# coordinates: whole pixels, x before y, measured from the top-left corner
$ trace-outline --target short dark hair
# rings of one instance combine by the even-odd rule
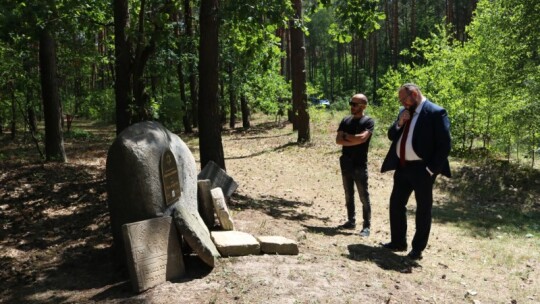
[[[400,91],[404,89],[409,94],[413,91],[421,92],[419,86],[413,83],[406,83],[402,85],[399,90]]]

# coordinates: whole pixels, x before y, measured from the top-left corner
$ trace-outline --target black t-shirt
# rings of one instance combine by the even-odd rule
[[[360,118],[355,118],[351,115],[344,118],[341,122],[339,126],[338,131],[342,131],[349,134],[358,134],[363,132],[367,130],[373,135],[375,125],[374,120],[370,117],[365,115]],[[349,157],[353,162],[354,165],[367,165],[367,157],[369,145],[371,139],[371,135],[366,142],[362,144],[351,146],[342,146],[342,154]]]

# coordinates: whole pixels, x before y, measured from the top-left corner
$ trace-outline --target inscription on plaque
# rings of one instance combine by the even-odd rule
[[[123,234],[125,242],[128,265],[134,291],[140,292],[160,284],[168,280],[179,278],[185,274],[185,267],[183,262],[182,253],[177,232],[171,217],[162,217],[123,225]]]
[[[165,199],[166,207],[177,201],[180,197],[181,192],[181,188],[177,166],[176,161],[172,152],[168,149],[164,151],[164,152],[161,158],[161,172],[162,182]]]

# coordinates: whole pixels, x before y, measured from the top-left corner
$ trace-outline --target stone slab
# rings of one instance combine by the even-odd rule
[[[289,255],[298,255],[299,251],[297,243],[293,240],[280,236],[258,236],[257,239],[260,244],[262,253],[272,254]]]
[[[237,231],[212,231],[211,236],[218,250],[222,256],[237,256],[256,255],[260,254],[260,245],[256,238],[250,234],[245,232]]]
[[[180,239],[175,227],[172,223],[172,218],[169,216],[125,224],[122,227],[128,268],[130,275],[133,290],[136,292],[141,292],[152,287],[156,286],[169,280],[181,277],[185,274],[185,268],[180,243]]]
[[[213,161],[209,161],[198,175],[198,180],[209,179],[212,185],[211,187],[212,189],[217,187],[221,188],[226,197],[230,197],[238,187],[238,185],[232,177],[231,177]]]
[[[181,206],[174,211],[174,221],[177,228],[185,239],[186,243],[190,246],[203,262],[212,267],[216,264],[216,259],[220,257],[220,254],[216,247],[212,241],[209,231],[199,214],[197,210],[191,210]]]
[[[211,190],[211,194],[212,196],[214,209],[221,226],[225,230],[235,230],[234,222],[228,208],[222,189],[218,187]]]
[[[198,180],[198,209],[201,216],[204,222],[209,229],[213,228],[215,224],[215,216],[214,205],[212,196],[211,191],[211,181],[207,179],[203,180]]]
[[[163,216],[170,216],[176,206],[182,205],[197,211],[197,166],[193,155],[185,143],[176,135],[157,122],[147,121],[134,124],[127,128],[118,135],[109,148],[106,165],[107,197],[113,240],[113,249],[115,254],[116,262],[124,266],[126,262],[122,225]],[[172,200],[167,204],[163,187],[161,163],[163,152],[170,149],[177,167],[179,186],[181,193],[175,193],[176,201]]]

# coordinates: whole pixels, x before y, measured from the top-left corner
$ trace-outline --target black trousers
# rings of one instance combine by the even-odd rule
[[[363,228],[370,228],[371,224],[371,209],[370,198],[368,190],[368,173],[367,166],[363,167],[355,167],[351,170],[342,171],[342,178],[345,195],[345,200],[346,204],[348,221],[355,223],[356,221],[355,198],[354,199],[355,192],[354,185],[357,189],[359,198],[362,204]]]
[[[416,216],[415,219],[416,229],[412,243],[412,249],[421,251],[426,248],[428,241],[432,222],[433,186],[436,176],[429,173],[423,161],[406,162],[405,166],[400,167],[395,171],[393,187],[390,199],[390,213],[391,243],[399,245],[406,245],[407,225],[406,206],[413,191],[414,191],[417,204]]]

